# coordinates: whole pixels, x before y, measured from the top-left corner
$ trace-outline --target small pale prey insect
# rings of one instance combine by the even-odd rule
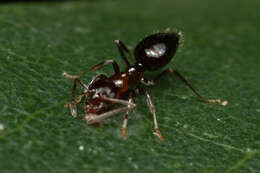
[[[176,32],[166,31],[153,34],[146,37],[138,43],[134,50],[134,54],[133,56],[123,42],[119,40],[115,40],[119,52],[126,66],[125,71],[120,71],[118,64],[113,60],[106,60],[94,66],[88,71],[77,76],[70,75],[65,72],[62,74],[67,78],[74,79],[71,100],[66,106],[70,108],[71,113],[73,117],[77,117],[77,105],[84,99],[84,118],[87,124],[96,124],[101,123],[104,119],[120,113],[125,113],[122,128],[122,134],[123,138],[127,138],[126,130],[129,114],[136,106],[133,102],[133,97],[137,94],[143,94],[146,96],[147,104],[152,115],[155,133],[162,142],[163,137],[159,130],[156,116],[156,112],[149,93],[146,88],[146,86],[155,85],[164,76],[169,73],[173,73],[203,101],[209,103],[217,103],[224,106],[227,104],[227,101],[222,101],[219,99],[213,100],[209,100],[201,96],[181,74],[175,70],[170,68],[163,71],[154,79],[150,80],[146,79],[143,75],[145,71],[153,71],[161,69],[169,63],[176,52],[182,38],[181,32]],[[93,77],[89,84],[85,84],[79,79],[88,72],[96,71],[109,64],[113,64],[114,73],[110,77],[103,74],[100,74]],[[76,96],[77,83],[82,86],[81,95]],[[128,62],[130,57],[133,63]]]

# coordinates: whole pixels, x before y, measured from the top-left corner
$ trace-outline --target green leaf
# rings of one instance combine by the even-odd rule
[[[23,172],[69,172],[200,172],[211,173],[220,172],[233,173],[238,172],[255,173],[260,171],[260,71],[259,2],[255,0],[248,1],[236,0],[211,2],[207,0],[191,1],[178,0],[174,1],[169,0],[161,1],[154,0],[110,1],[83,1],[56,3],[23,3],[1,4],[0,11],[0,155],[0,172],[6,173]],[[121,114],[105,121],[104,125],[96,127],[87,126],[83,120],[83,110],[81,106],[79,118],[72,118],[68,109],[63,106],[70,101],[72,81],[61,77],[64,71],[76,75],[87,70],[92,66],[106,59],[114,59],[119,63],[122,71],[125,67],[112,40],[121,39],[132,51],[140,39],[154,31],[163,30],[168,27],[177,28],[183,31],[185,38],[184,45],[168,66],[181,72],[204,97],[226,99],[230,103],[225,107],[203,103],[174,76],[164,77],[157,86],[148,88],[155,106],[160,129],[166,141],[161,143],[153,133],[152,116],[146,104],[145,97],[140,95],[134,98],[137,108],[131,113],[127,130],[128,140],[122,139],[121,130],[123,115]],[[112,73],[112,67],[107,67],[100,72],[108,75]],[[89,73],[84,79],[87,84],[95,73]],[[150,77],[155,76],[158,72],[145,74]]]

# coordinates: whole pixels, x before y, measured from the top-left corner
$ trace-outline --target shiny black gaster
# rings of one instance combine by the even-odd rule
[[[134,51],[134,58],[135,56],[137,62],[139,62],[143,65],[145,69],[150,70],[157,70],[163,67],[170,62],[170,61],[175,54],[179,44],[180,36],[178,33],[155,33],[157,34],[150,35],[142,40],[136,47]]]

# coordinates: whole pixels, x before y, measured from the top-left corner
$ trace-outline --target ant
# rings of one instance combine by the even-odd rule
[[[143,75],[145,71],[152,71],[160,69],[168,64],[175,54],[182,39],[182,32],[171,32],[170,30],[153,34],[146,37],[141,41],[137,45],[134,50],[134,57],[130,52],[123,42],[119,40],[115,40],[115,43],[122,58],[126,65],[126,71],[120,71],[118,64],[113,60],[106,60],[94,66],[88,71],[77,76],[70,75],[65,72],[62,74],[67,78],[74,79],[71,102],[65,106],[69,107],[73,117],[77,117],[77,106],[81,101],[84,96],[85,98],[84,105],[85,119],[87,124],[100,124],[104,119],[123,112],[125,113],[122,129],[122,134],[123,138],[127,138],[126,131],[129,113],[137,106],[133,102],[133,97],[139,93],[145,95],[149,109],[152,114],[155,133],[161,141],[163,141],[163,137],[159,130],[157,121],[155,108],[150,95],[144,87],[154,85],[164,76],[169,73],[173,73],[203,101],[209,103],[217,103],[223,106],[227,105],[227,101],[221,101],[220,99],[212,100],[207,99],[201,96],[180,73],[173,69],[169,68],[160,73],[154,80],[146,80]],[[80,78],[87,73],[90,72],[96,71],[109,64],[113,64],[114,74],[108,77],[103,74],[99,74],[93,77],[90,83],[87,85],[81,82]],[[77,84],[81,85],[83,89],[82,93],[75,101]],[[111,107],[116,104],[124,105],[124,107],[115,108]],[[126,56],[127,55],[133,60],[134,64],[132,66]],[[123,100],[124,96],[128,98],[128,100]]]

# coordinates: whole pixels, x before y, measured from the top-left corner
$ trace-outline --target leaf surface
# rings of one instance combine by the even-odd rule
[[[194,1],[169,0],[161,1],[118,1],[83,1],[55,3],[23,3],[1,4],[0,12],[0,167],[2,173],[26,172],[128,172],[203,172],[207,173],[224,172],[247,172],[257,173],[260,169],[260,101],[260,71],[259,2],[255,0],[247,1],[238,0],[210,2],[206,0]],[[92,66],[106,59],[114,59],[119,63],[122,71],[125,67],[113,42],[116,38],[124,41],[131,50],[145,36],[156,31],[161,31],[168,27],[177,28],[184,33],[185,41],[183,46],[168,66],[181,72],[204,97],[226,99],[230,103],[225,107],[203,103],[174,76],[165,76],[158,85],[148,88],[155,106],[160,129],[166,141],[161,143],[153,133],[152,117],[147,106],[144,96],[137,96],[134,100],[138,107],[130,115],[127,132],[129,137],[124,141],[121,136],[122,114],[105,121],[104,125],[97,127],[86,126],[83,120],[83,108],[79,107],[80,116],[74,120],[64,105],[69,102],[73,82],[60,76],[64,71],[76,75],[87,70]],[[97,73],[112,74],[112,67],[106,67]],[[89,73],[83,79],[87,83],[96,73]],[[146,77],[151,78],[160,72],[146,73]]]

